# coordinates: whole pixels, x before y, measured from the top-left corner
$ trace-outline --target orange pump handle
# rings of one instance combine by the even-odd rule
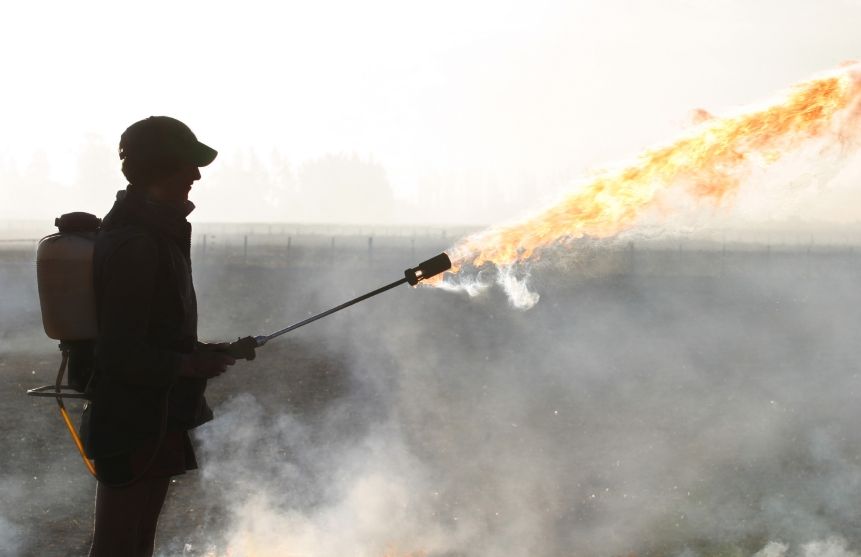
[[[93,477],[97,477],[95,467],[92,461],[87,457],[81,440],[60,396],[55,398],[59,407],[61,416],[89,472]],[[55,388],[57,395],[61,393],[62,380],[66,369],[69,357],[69,349],[62,349],[62,359],[58,373]]]

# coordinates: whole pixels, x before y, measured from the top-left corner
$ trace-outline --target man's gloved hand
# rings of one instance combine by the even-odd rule
[[[217,351],[210,348],[217,345],[205,345],[192,353],[183,355],[180,371],[180,376],[187,377],[205,379],[216,377],[226,371],[227,367],[232,365],[236,362],[232,356],[222,351]]]
[[[234,342],[230,343],[223,342],[221,343],[209,343],[197,342],[197,351],[204,351],[217,352],[229,355],[236,360],[244,359],[249,361],[256,359],[256,349],[258,346],[255,338],[250,336],[241,338]]]
[[[254,360],[256,356],[256,349],[258,346],[254,337],[247,337],[241,338],[236,341],[226,345],[226,352],[236,359]]]

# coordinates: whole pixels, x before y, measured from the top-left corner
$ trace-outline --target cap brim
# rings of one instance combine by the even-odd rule
[[[192,161],[196,166],[201,167],[206,166],[213,162],[217,155],[218,154],[216,150],[198,141],[192,149],[191,156]]]

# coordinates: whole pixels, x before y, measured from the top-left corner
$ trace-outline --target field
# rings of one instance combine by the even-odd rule
[[[194,435],[202,469],[175,479],[160,525],[157,555],[473,556],[760,555],[850,556],[861,550],[861,419],[859,359],[861,253],[847,247],[741,245],[672,245],[581,246],[575,254],[550,254],[531,270],[530,288],[542,297],[531,311],[514,310],[497,288],[477,296],[404,286],[278,339],[210,384],[207,395],[218,416]],[[52,381],[60,357],[55,344],[42,334],[30,246],[10,246],[0,254],[0,433],[0,555],[85,555],[89,541],[95,485],[80,462],[51,400],[25,397],[25,389]],[[220,340],[270,332],[400,277],[403,269],[440,252],[450,241],[439,233],[415,237],[307,235],[228,238],[214,234],[194,252],[202,340]]]

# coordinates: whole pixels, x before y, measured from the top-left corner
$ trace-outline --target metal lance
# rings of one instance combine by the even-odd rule
[[[267,335],[240,338],[228,346],[226,352],[236,359],[244,359],[251,360],[255,358],[254,349],[264,346],[268,341],[360,302],[406,283],[415,286],[420,282],[437,275],[450,269],[452,265],[449,257],[446,253],[442,253],[421,263],[417,267],[404,270],[404,277],[394,282],[350,300],[337,306]]]

